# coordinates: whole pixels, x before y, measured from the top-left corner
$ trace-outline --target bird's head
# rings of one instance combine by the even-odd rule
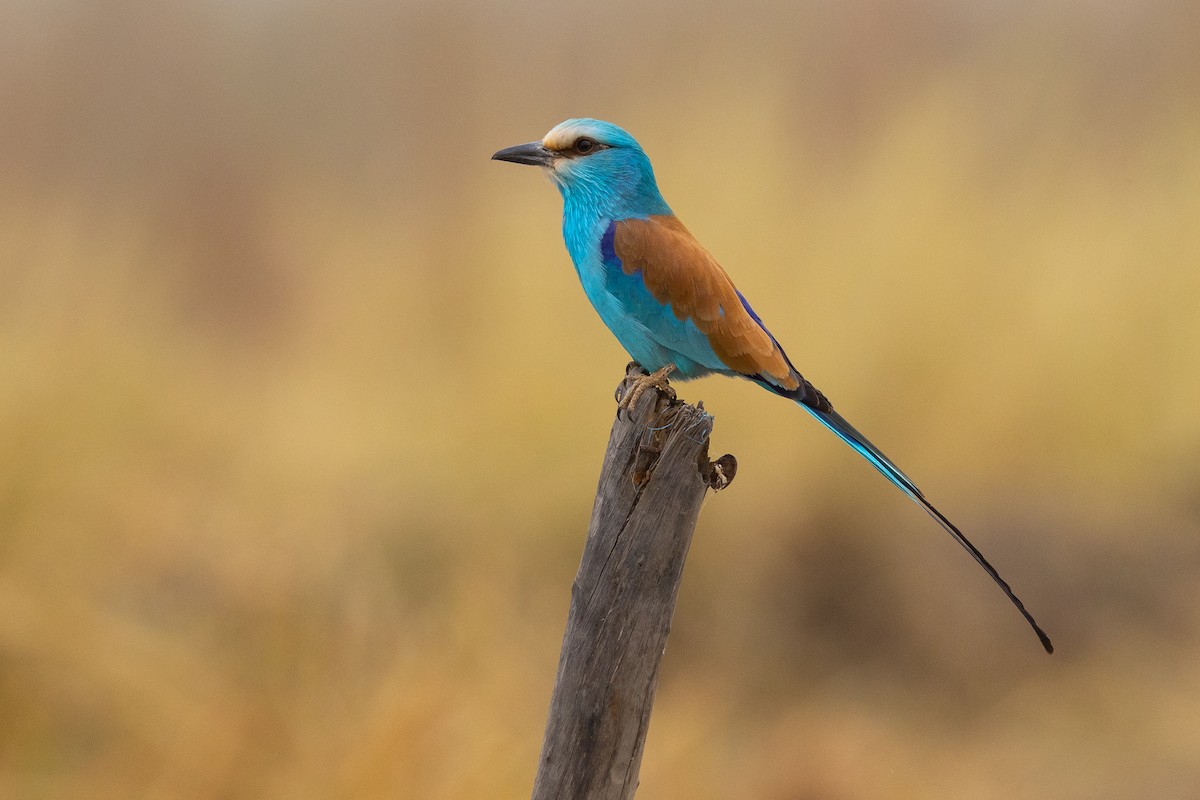
[[[541,167],[559,189],[568,203],[583,201],[610,215],[669,213],[657,187],[649,159],[635,139],[619,126],[605,121],[584,118],[566,120],[553,128],[541,140],[503,149],[493,154],[492,159]]]

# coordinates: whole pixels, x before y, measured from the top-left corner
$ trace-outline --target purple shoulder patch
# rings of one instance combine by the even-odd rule
[[[614,262],[620,263],[620,260],[615,251],[615,244],[616,220],[610,223],[602,237],[600,244],[602,260],[609,263]]]

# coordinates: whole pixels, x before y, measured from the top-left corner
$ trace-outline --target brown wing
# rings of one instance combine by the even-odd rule
[[[798,389],[801,379],[771,336],[748,312],[729,277],[718,263],[696,240],[674,215],[656,215],[645,219],[627,219],[616,222],[613,245],[625,273],[640,272],[647,288],[658,302],[668,304],[679,319],[690,320],[705,336],[716,354],[730,369],[749,376],[759,375],[786,390]]]

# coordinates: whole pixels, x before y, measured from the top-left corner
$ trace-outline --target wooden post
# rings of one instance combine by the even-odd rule
[[[733,478],[737,462],[728,454],[710,463],[707,448],[713,420],[702,408],[679,403],[670,389],[645,391],[633,408],[619,413],[610,435],[581,564],[572,588],[571,603],[532,800],[629,800],[635,790],[661,660],[691,538],[706,490],[724,488]],[[632,363],[617,396],[628,390],[631,380],[646,373]]]

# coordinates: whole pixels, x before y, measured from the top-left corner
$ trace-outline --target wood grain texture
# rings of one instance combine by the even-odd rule
[[[737,464],[731,455],[710,463],[707,452],[713,419],[700,407],[680,404],[669,391],[647,390],[628,414],[622,413],[612,427],[580,567],[572,588],[571,604],[532,800],[625,800],[634,794],[657,681],[686,556],[705,493],[729,484]],[[621,389],[627,388],[631,375],[644,373],[633,364]]]

